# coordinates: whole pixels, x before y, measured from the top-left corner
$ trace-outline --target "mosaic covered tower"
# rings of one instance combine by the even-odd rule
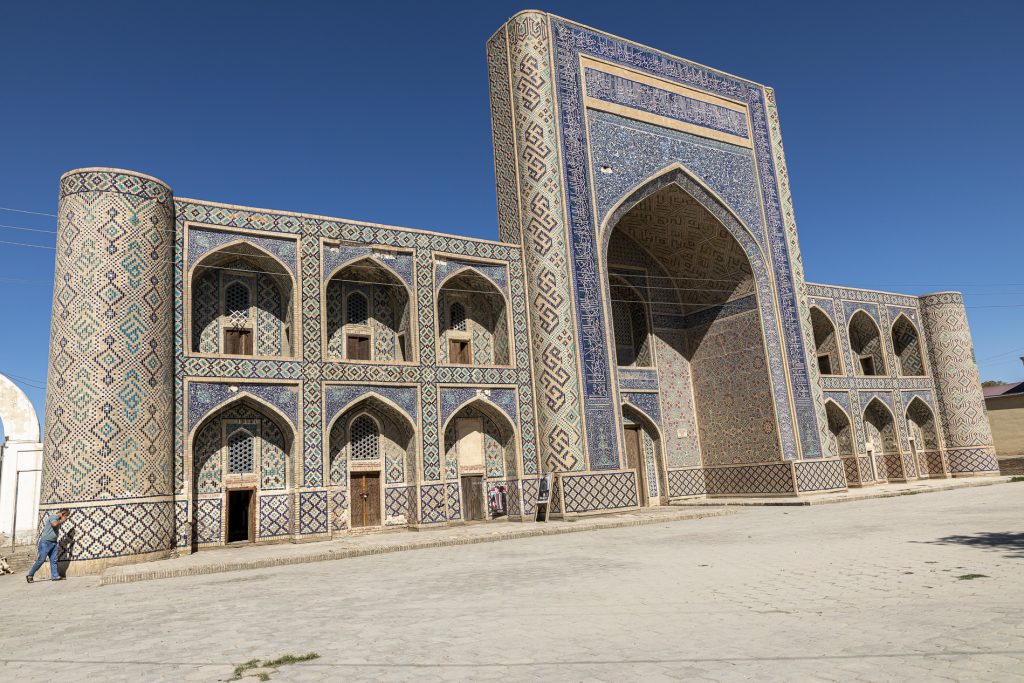
[[[160,181],[138,173],[102,168],[72,170],[61,178],[47,397],[42,509],[72,508],[72,516],[63,536],[63,560],[100,561],[166,554],[173,545],[174,343],[173,314],[174,203],[170,188]]]
[[[972,340],[962,295],[956,292],[941,292],[920,297],[928,349],[932,361],[936,391],[943,426],[945,451],[950,472],[953,476],[988,472],[997,473],[999,469],[975,359]]]

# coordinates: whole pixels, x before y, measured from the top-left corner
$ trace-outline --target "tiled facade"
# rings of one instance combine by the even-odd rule
[[[690,495],[794,496],[894,480],[987,473],[996,468],[962,301],[957,294],[909,296],[805,283],[773,90],[540,12],[513,16],[487,43],[500,239],[493,241],[175,197],[165,184],[134,172],[83,168],[62,177],[47,421],[43,507],[75,506],[71,559],[107,562],[229,542],[240,499],[251,500],[251,541],[327,538],[357,529],[459,523],[478,516],[476,493],[502,492],[506,519],[532,520],[543,474],[554,474],[553,514],[574,515],[625,509]],[[366,497],[378,495],[377,517],[366,523]]]

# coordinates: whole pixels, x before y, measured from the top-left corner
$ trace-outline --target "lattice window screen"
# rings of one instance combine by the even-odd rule
[[[365,325],[368,324],[368,303],[366,297],[360,293],[354,293],[349,295],[347,302],[347,324]]]
[[[225,302],[226,314],[229,318],[232,325],[240,327],[245,325],[249,318],[250,300],[250,293],[247,287],[240,283],[235,282],[229,285],[225,291]]]
[[[617,346],[634,347],[634,342],[632,330],[632,320],[630,306],[627,302],[617,301],[612,303],[613,309],[613,320],[615,341]]]
[[[460,303],[457,302],[452,304],[450,311],[450,329],[457,331],[466,331],[466,314],[464,306]]]
[[[376,423],[370,418],[364,415],[354,420],[350,428],[351,438],[351,457],[355,460],[370,460],[379,458],[379,433]]]
[[[232,474],[244,474],[253,472],[254,464],[254,436],[245,429],[238,429],[228,437],[228,472]]]

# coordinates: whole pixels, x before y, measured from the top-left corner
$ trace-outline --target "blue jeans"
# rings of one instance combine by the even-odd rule
[[[28,577],[32,577],[45,561],[49,556],[51,575],[51,580],[59,578],[57,562],[58,554],[58,545],[56,541],[46,541],[40,540],[38,547],[39,553],[37,559],[28,573]]]

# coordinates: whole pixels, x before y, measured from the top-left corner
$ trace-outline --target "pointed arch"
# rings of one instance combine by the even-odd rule
[[[327,421],[325,436],[324,476],[330,495],[335,501],[330,514],[330,529],[340,531],[352,526],[401,525],[415,522],[416,512],[412,490],[417,480],[418,444],[415,422],[394,402],[374,392],[368,392],[350,401]],[[357,476],[362,483],[369,477],[377,482],[375,486],[381,513],[379,520],[367,520],[365,509],[357,507],[353,513],[353,497],[357,491]],[[395,496],[402,503],[398,508],[384,504]],[[359,495],[370,495],[372,489]]]
[[[437,290],[436,305],[437,332],[439,345],[438,354],[447,364],[484,366],[489,365],[510,365],[511,345],[509,319],[509,303],[506,294],[489,278],[472,266],[463,266],[443,279]],[[463,321],[465,325],[465,330],[453,327],[452,313],[457,303],[465,314]]]
[[[822,375],[845,375],[839,341],[838,329],[829,314],[816,305],[810,305],[810,310],[812,329],[819,372]]]
[[[294,357],[297,351],[293,331],[299,328],[296,322],[296,285],[294,273],[280,258],[244,237],[240,237],[209,251],[189,266],[184,296],[188,306],[186,330],[187,348],[193,353],[217,355],[221,354],[263,357]],[[227,310],[227,289],[238,285],[248,289],[251,319],[244,320],[238,315],[232,317]]]
[[[297,431],[297,426],[292,421],[280,408],[260,397],[245,390],[241,390],[222,402],[210,407],[201,419],[195,424],[190,426],[189,432],[192,436],[197,432],[199,427],[205,424],[214,416],[239,403],[247,403],[259,412],[270,411],[268,417],[279,422],[281,428],[286,429],[293,434]]]
[[[238,489],[255,490],[252,500],[257,503],[255,517],[249,517],[256,539],[285,536],[292,533],[293,512],[288,491],[293,487],[296,478],[294,453],[297,441],[296,431],[288,418],[273,405],[247,392],[243,392],[219,404],[193,426],[186,441],[187,449],[186,470],[193,517],[196,522],[194,542],[199,544],[224,543],[222,521],[227,512],[224,508],[225,491]],[[259,512],[266,505],[274,505],[275,514],[266,516]]]
[[[905,376],[921,376],[925,375],[924,357],[918,328],[907,316],[901,313],[896,317],[891,327],[891,338],[893,349],[899,368],[899,374]]]
[[[442,480],[450,480],[453,474],[459,477],[472,476],[482,478],[483,482],[506,482],[519,478],[521,471],[521,456],[519,446],[519,433],[515,422],[495,403],[482,396],[477,396],[464,401],[444,420],[441,432],[444,458],[440,476]]]
[[[850,417],[840,405],[831,399],[825,399],[826,416],[829,430],[837,445],[837,454],[841,457],[853,457],[855,453],[852,424]]]
[[[366,254],[354,257],[335,267],[323,281],[322,293],[323,346],[325,358],[391,363],[413,362],[414,346],[413,339],[415,323],[410,289],[396,270],[375,256]],[[362,298],[366,313],[365,320],[361,313],[363,305],[358,306],[360,315],[353,317],[354,296]]]
[[[857,365],[857,374],[861,376],[883,376],[887,374],[887,368],[880,330],[878,325],[872,316],[862,308],[858,308],[850,318],[847,327],[849,341],[854,361]]]
[[[664,415],[666,451],[710,466],[754,459],[768,461],[780,458],[782,451],[796,447],[787,383],[774,381],[782,375],[783,349],[777,321],[774,286],[761,243],[735,212],[694,174],[675,162],[633,187],[606,216],[598,240],[602,322],[598,334],[580,334],[581,352],[617,359],[615,301],[619,290],[613,277],[630,268],[644,272],[652,284],[645,291],[651,317],[650,331],[660,386],[695,396],[685,415]],[[722,372],[727,348],[732,372]],[[614,377],[620,364],[616,362],[610,371]],[[606,344],[603,355],[595,344]],[[692,430],[695,437],[679,435]]]
[[[619,274],[609,273],[609,291],[611,302],[613,339],[616,351],[617,364],[621,367],[653,367],[653,357],[650,337],[651,323],[650,308],[645,298],[640,291]]]
[[[621,407],[626,447],[625,468],[636,471],[638,500],[642,507],[650,505],[652,500],[657,501],[667,493],[667,479],[664,454],[664,443],[658,424],[640,408],[630,403],[622,402]],[[626,420],[632,420],[637,426],[627,425]]]
[[[653,195],[670,184],[674,184],[692,196],[686,185],[687,181],[696,185],[711,198],[717,207],[728,213],[731,221],[722,221],[725,226],[744,249],[751,248],[754,252],[747,251],[748,258],[754,258],[755,254],[761,263],[767,262],[764,252],[751,229],[732,208],[727,201],[716,192],[697,174],[680,162],[673,162],[649,175],[634,185],[610,208],[600,226],[599,231],[602,255],[606,255],[611,232],[622,217],[642,201]],[[712,207],[707,205],[698,198],[693,197],[713,213]]]

